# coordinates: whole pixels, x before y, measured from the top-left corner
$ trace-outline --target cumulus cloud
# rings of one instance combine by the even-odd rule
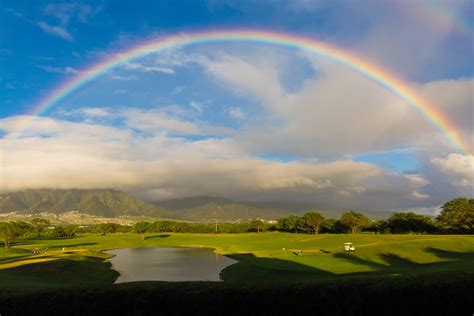
[[[390,208],[400,201],[404,203],[416,203],[425,197],[421,193],[426,182],[421,176],[400,175],[371,164],[342,160],[327,163],[295,162],[285,163],[250,157],[233,139],[209,138],[194,140],[160,134],[143,135],[131,129],[123,130],[114,127],[83,123],[76,123],[48,118],[17,117],[0,120],[1,129],[9,133],[23,129],[27,121],[29,127],[22,136],[9,143],[3,138],[2,177],[0,190],[4,191],[28,188],[54,187],[59,188],[114,188],[136,193],[150,199],[204,195],[214,195],[245,200],[286,201],[290,200],[334,207],[379,208]]]
[[[215,81],[239,97],[258,103],[265,115],[257,121],[243,102],[241,107],[227,107],[223,113],[243,123],[238,130],[213,125],[203,120],[207,110],[202,103],[192,100],[185,107],[173,104],[157,109],[85,107],[73,112],[75,122],[43,117],[11,117],[0,120],[0,129],[7,134],[21,132],[14,141],[2,140],[2,162],[0,190],[4,191],[28,188],[54,187],[59,188],[114,188],[128,191],[149,199],[158,199],[204,195],[220,196],[242,200],[308,203],[329,208],[381,210],[424,207],[428,210],[455,196],[473,194],[472,157],[453,153],[444,136],[400,98],[366,78],[340,65],[305,54],[299,57],[312,67],[316,75],[305,79],[296,89],[288,90],[281,80],[286,67],[291,67],[291,63],[282,65],[283,56],[267,53],[264,58],[256,58],[252,53],[236,54],[221,51],[206,58],[193,58]],[[414,85],[429,100],[445,113],[463,135],[472,135],[472,79],[461,78]],[[417,174],[400,174],[369,163],[350,161],[354,154],[397,149],[401,147],[415,148],[426,154],[424,168]],[[301,161],[281,162],[259,158],[269,153],[293,155]],[[140,67],[162,67],[158,64],[141,64],[134,70],[145,71]],[[171,68],[183,64],[168,59]],[[191,62],[181,54],[180,60]]]
[[[280,80],[282,69],[279,58],[266,53],[264,63],[251,55],[236,56],[222,53],[212,58],[201,61],[207,72],[227,89],[239,96],[244,96],[255,100],[261,104],[272,123],[266,124],[247,122],[244,133],[238,136],[250,149],[301,155],[311,157],[351,155],[372,151],[390,150],[396,147],[437,149],[447,151],[453,150],[445,135],[416,110],[413,106],[408,104],[399,96],[381,87],[376,83],[345,67],[311,55],[303,56],[310,61],[317,73],[315,78],[306,79],[297,91],[287,91]],[[434,82],[423,85],[413,85],[414,89],[423,91],[428,100],[437,100],[438,111],[448,117],[453,117],[453,126],[464,135],[464,139],[471,139],[466,135],[472,135],[472,80],[462,79]]]
[[[471,189],[471,193],[474,193],[474,155],[464,155],[452,153],[445,158],[433,158],[431,162],[437,167],[449,178],[453,185],[468,188],[466,189]]]
[[[469,152],[473,152],[474,148],[474,126],[473,122],[474,118],[474,78],[460,78],[458,79],[442,80],[430,82],[421,86],[420,89],[425,98],[435,105],[451,125],[455,127],[455,131],[463,139],[467,148],[464,148]]]

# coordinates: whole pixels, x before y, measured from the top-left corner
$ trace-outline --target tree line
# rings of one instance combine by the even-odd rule
[[[278,219],[276,223],[268,223],[257,219],[243,223],[195,223],[166,220],[161,220],[153,222],[139,222],[132,226],[122,225],[114,223],[106,223],[88,226],[79,226],[75,225],[61,226],[52,225],[48,220],[41,218],[34,218],[28,222],[20,221],[0,222],[0,238],[7,250],[15,240],[21,238],[53,238],[70,237],[81,234],[137,233],[144,239],[146,233],[162,233],[166,232],[181,233],[240,233],[270,231],[278,231],[296,233],[311,233],[315,234],[324,233],[354,233],[363,232],[400,234],[413,233],[429,233],[474,234],[474,199],[462,198],[457,198],[442,205],[440,214],[435,218],[410,212],[401,212],[393,213],[387,220],[372,220],[362,213],[354,211],[345,212],[339,219],[326,218],[317,211],[310,211],[302,216],[293,215]]]
[[[436,218],[411,212],[397,212],[392,214],[388,219],[378,220],[371,220],[364,214],[354,211],[343,213],[340,219],[325,219],[323,215],[315,211],[309,212],[302,216],[289,216],[284,218],[280,218],[276,226],[276,230],[296,233],[300,232],[307,233],[353,233],[362,232],[385,233],[399,234],[414,233],[431,233],[474,234],[474,199],[470,199],[461,197],[447,202],[442,205],[440,213]]]

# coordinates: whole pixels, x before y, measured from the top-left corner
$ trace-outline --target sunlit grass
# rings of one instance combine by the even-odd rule
[[[20,240],[8,251],[0,250],[0,286],[27,286],[33,284],[37,286],[73,286],[77,284],[96,284],[113,282],[117,274],[110,269],[110,264],[105,260],[111,256],[100,251],[108,249],[131,247],[178,246],[194,246],[215,248],[216,252],[236,258],[241,261],[223,270],[224,279],[229,282],[310,281],[332,278],[379,275],[394,275],[418,273],[426,271],[444,271],[453,270],[474,272],[474,236],[434,235],[372,235],[368,234],[346,235],[314,235],[279,233],[228,234],[149,234],[145,240],[134,234],[98,235],[88,235],[62,239],[40,239]],[[342,248],[344,242],[353,242],[356,248],[355,253],[345,253]],[[32,254],[35,249],[40,254]]]

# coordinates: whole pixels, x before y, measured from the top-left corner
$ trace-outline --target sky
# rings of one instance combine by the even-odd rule
[[[150,201],[206,195],[245,201],[306,204],[315,208],[369,211],[410,210],[433,215],[446,200],[461,196],[474,197],[474,64],[474,1],[398,0],[324,1],[320,0],[200,1],[0,1],[0,192],[35,188],[111,188],[125,191]],[[464,149],[454,146],[443,132],[405,100],[372,79],[333,59],[306,50],[257,42],[219,42],[177,46],[127,61],[97,77],[41,113],[33,111],[42,100],[63,83],[87,72],[89,67],[147,41],[158,41],[172,35],[214,30],[231,30],[243,28],[289,34],[327,43],[348,54],[358,56],[392,74],[430,103],[450,123],[453,130],[465,143]]]

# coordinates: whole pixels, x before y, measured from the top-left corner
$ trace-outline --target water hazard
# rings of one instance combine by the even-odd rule
[[[121,274],[115,282],[116,283],[139,281],[220,281],[220,272],[226,267],[237,262],[236,260],[214,253],[213,249],[205,248],[177,248],[154,247],[150,248],[124,248],[105,251],[105,252],[116,256],[108,260],[112,263],[112,268]]]

